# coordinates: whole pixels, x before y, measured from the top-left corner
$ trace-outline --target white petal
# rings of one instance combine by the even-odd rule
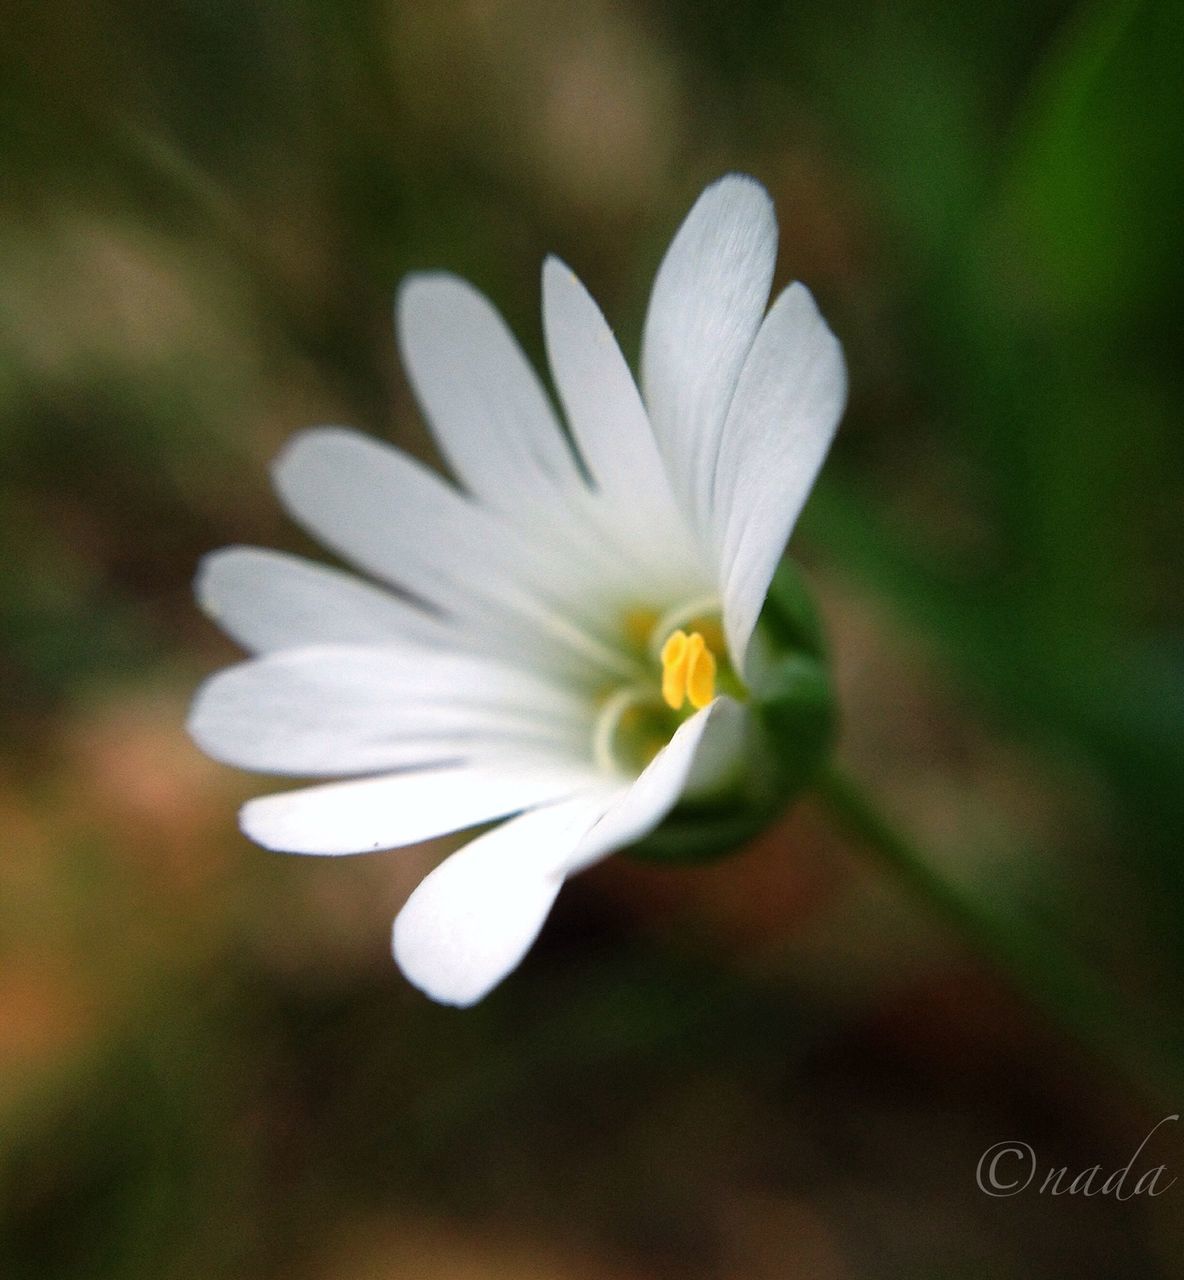
[[[513,556],[512,540],[489,517],[436,474],[401,451],[353,431],[340,428],[319,428],[298,433],[286,446],[272,466],[276,490],[293,516],[314,536],[363,569],[446,610],[468,598],[470,585],[501,578]]]
[[[604,808],[607,799],[603,790],[523,814],[473,841],[447,859],[420,884],[394,922],[393,937],[394,958],[408,979],[434,1000],[465,1007],[479,1000],[517,966],[536,938],[564,878],[549,868],[563,850],[570,852]]]
[[[426,644],[444,644],[450,641],[450,629],[424,610],[348,573],[275,551],[235,545],[212,553],[202,559],[195,585],[197,600],[206,613],[243,647],[256,652],[321,643],[382,643],[412,638]]]
[[[562,514],[540,522],[548,536],[528,538],[464,496],[442,478],[397,449],[341,428],[320,428],[298,434],[277,459],[273,469],[276,487],[289,510],[308,530],[353,563],[423,599],[457,622],[464,643],[535,666],[566,672],[591,669],[593,679],[601,678],[618,660],[598,630],[616,621],[603,606],[603,582],[589,574],[580,559],[554,554],[554,537],[579,533]],[[541,519],[520,496],[519,507],[530,517]]]
[[[317,646],[277,653],[240,664],[211,677],[198,691],[188,723],[189,733],[206,754],[237,767],[272,773],[325,776],[384,771],[463,758],[489,760],[566,755],[577,761],[585,753],[592,733],[585,704],[526,673],[475,655],[449,654],[413,647]]]
[[[711,484],[724,419],[742,366],[766,308],[776,255],[777,229],[771,201],[762,186],[750,178],[731,174],[704,190],[677,233],[656,276],[645,323],[642,351],[642,387],[651,422],[677,494],[694,526],[705,532],[709,515]]]
[[[730,697],[720,696],[716,701],[695,753],[693,762],[684,784],[681,799],[688,801],[709,801],[739,783],[746,769],[745,750],[749,737],[749,709]]]
[[[491,507],[519,515],[522,490],[573,489],[583,485],[575,460],[534,370],[495,307],[467,282],[446,273],[412,275],[400,286],[397,307],[397,327],[401,352],[414,390],[444,456],[463,486]]]
[[[614,802],[560,868],[564,874],[572,874],[591,865],[611,853],[636,842],[652,832],[675,806],[686,787],[702,737],[717,709],[728,700],[718,699],[713,703],[697,712],[680,726],[671,739],[637,778]]]
[[[716,477],[715,532],[723,582],[724,617],[729,647],[737,663],[743,665],[745,651],[774,571],[828,449],[846,400],[846,376],[841,347],[820,316],[807,288],[795,283],[780,295],[761,328],[744,367],[726,421]]]
[[[398,847],[462,829],[570,795],[588,784],[588,773],[558,766],[517,769],[475,765],[458,765],[323,785],[267,796],[248,802],[240,812],[240,825],[245,835],[267,848],[287,852],[330,855],[369,852]]]
[[[530,539],[556,550],[568,573],[634,585],[634,594],[646,584],[637,584],[629,546],[614,538],[615,528],[593,498],[571,446],[556,417],[539,378],[494,306],[467,282],[443,272],[411,276],[400,289],[397,311],[399,344],[412,386],[444,457],[463,487]]]
[[[703,556],[695,556],[696,542],[673,497],[668,476],[632,374],[600,309],[571,270],[552,256],[545,263],[543,277],[544,328],[550,366],[569,427],[597,489],[611,506],[617,533],[629,553],[643,560],[672,602],[699,594],[713,585],[704,575]]]

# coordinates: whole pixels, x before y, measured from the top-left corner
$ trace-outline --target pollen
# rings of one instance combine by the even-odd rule
[[[689,636],[680,629],[673,632],[665,642],[661,651],[662,670],[662,696],[667,705],[674,710],[680,710],[687,699],[696,710],[706,706],[714,698],[717,666],[715,657],[699,631],[692,631]]]

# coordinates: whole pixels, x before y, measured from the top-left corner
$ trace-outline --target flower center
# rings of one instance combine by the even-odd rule
[[[594,729],[593,753],[598,764],[605,770],[639,772],[660,752],[686,717],[709,705],[719,690],[742,698],[745,692],[729,663],[716,600],[700,600],[660,616],[653,610],[633,609],[622,618],[622,632],[626,647],[638,658],[643,675],[631,682],[604,691]]]
[[[687,699],[696,710],[705,707],[714,698],[717,662],[702,633],[696,630],[689,634],[678,628],[666,640],[661,650],[662,675],[661,688],[663,700],[672,710],[679,711]]]

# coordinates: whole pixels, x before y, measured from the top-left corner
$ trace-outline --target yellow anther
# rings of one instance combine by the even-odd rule
[[[722,626],[719,620],[713,617],[703,617],[692,620],[691,627],[702,634],[707,648],[713,654],[722,654],[726,652],[726,641]]]
[[[680,709],[685,698],[687,681],[688,637],[684,631],[676,630],[666,640],[661,651],[661,659],[663,668],[662,683],[662,696],[667,705],[675,710]]]
[[[693,652],[689,653],[687,665],[686,684],[687,695],[694,709],[701,709],[711,702],[715,694],[715,681],[717,666],[715,657],[699,632],[693,632],[689,639],[688,650],[694,645]]]
[[[682,629],[674,631],[662,646],[661,659],[663,667],[662,682],[662,696],[667,705],[675,710],[680,710],[688,697],[693,708],[700,709],[711,701],[715,693],[716,660],[700,632],[694,631],[688,636]]]

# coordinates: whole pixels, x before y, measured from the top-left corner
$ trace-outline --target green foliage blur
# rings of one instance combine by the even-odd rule
[[[1160,1201],[986,1202],[972,1182],[977,1154],[999,1138],[1024,1137],[1063,1163],[1121,1165],[1153,1122],[1184,1105],[1184,603],[1180,211],[1184,206],[1184,6],[1174,0],[984,4],[656,0],[166,0],[10,0],[0,14],[0,1278],[69,1280],[193,1277],[1085,1276],[1182,1276],[1180,1187]],[[525,969],[470,1014],[432,1008],[404,986],[388,957],[389,918],[440,848],[318,866],[253,850],[233,829],[235,804],[266,787],[204,761],[182,735],[186,700],[199,678],[234,655],[192,604],[189,581],[203,552],[236,541],[320,553],[285,522],[267,487],[267,465],[289,433],[316,422],[346,422],[431,456],[392,349],[391,297],[406,271],[440,266],[470,277],[496,301],[537,360],[540,261],[554,250],[583,277],[633,355],[652,273],[669,236],[703,184],[738,168],[769,186],[782,224],[778,283],[803,278],[845,346],[851,371],[851,409],[792,545],[818,595],[837,665],[844,757],[948,875],[1025,931],[1057,941],[1110,993],[1124,1075],[1091,1058],[898,898],[809,805],[730,864],[678,871],[610,864],[574,886]]]

